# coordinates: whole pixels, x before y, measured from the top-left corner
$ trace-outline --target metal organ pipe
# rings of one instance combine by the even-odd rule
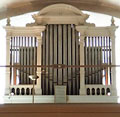
[[[76,30],[75,29],[74,24],[73,26],[69,24],[70,25],[58,24],[60,25],[54,24],[49,24],[51,25],[46,25],[46,29],[43,34],[43,51],[42,49],[43,57],[43,65],[59,64],[72,65],[79,65],[79,50],[78,52],[79,46],[78,39],[78,34]],[[48,74],[44,73],[46,74],[42,75],[42,83],[43,81],[45,85],[42,85],[43,94],[45,95],[49,95],[54,94],[54,86],[57,85],[66,85],[67,87],[67,93],[68,95],[79,94],[79,73],[79,69],[77,68],[68,68],[62,69],[56,68],[52,70],[52,68],[46,68],[46,71],[48,71]],[[44,57],[46,60],[46,62],[44,62]],[[49,78],[46,77],[49,76]],[[48,87],[49,85],[49,89]]]
[[[110,37],[107,37],[99,36],[97,37],[86,37],[84,42],[85,48],[84,46],[85,52],[85,65],[101,65],[105,64],[106,65],[110,65],[111,63],[111,46]],[[85,68],[85,84],[105,84],[103,83],[107,84],[105,85],[110,84],[111,80],[111,68],[107,69],[109,68],[103,68],[105,69],[98,67],[94,67],[96,68],[91,67],[93,68]]]
[[[27,37],[15,36],[17,37],[12,37],[11,40],[11,46],[10,51],[11,55],[10,60],[10,65],[35,65],[36,63],[36,50],[37,52],[36,47],[36,39],[33,37],[29,38],[31,37]],[[35,68],[26,68],[21,67],[19,68],[11,68],[11,83],[15,85],[17,84],[15,83],[24,84],[31,84],[32,82],[33,81],[29,81],[28,76],[28,75],[36,73],[36,72]],[[33,42],[34,40],[34,44],[33,46]]]

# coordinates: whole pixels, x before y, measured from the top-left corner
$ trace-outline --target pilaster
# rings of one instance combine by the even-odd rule
[[[85,68],[83,67],[81,67],[80,70],[80,95],[86,95],[85,82],[85,70],[84,72]],[[80,65],[84,65],[84,41],[85,35],[81,35],[80,38]]]
[[[110,33],[110,37],[112,45],[111,49],[112,51],[112,65],[116,65],[116,54],[115,45],[116,47],[115,40],[115,32],[116,28],[114,25],[112,29],[112,26],[110,30],[109,28]],[[116,83],[116,67],[112,67],[112,86],[111,90],[112,88],[111,95],[113,96],[117,96],[117,92]]]
[[[80,40],[79,42],[80,46],[80,65],[84,65],[84,42],[85,36],[85,32],[87,28],[88,27],[82,26],[76,26],[76,30],[80,32],[80,38],[79,36]],[[84,72],[85,68],[83,67],[81,67],[80,70],[80,95],[86,95],[85,82],[85,72],[84,74],[85,70]]]
[[[38,47],[37,48],[37,65],[41,65],[41,52],[42,40],[42,36],[37,36]],[[37,67],[37,74],[39,77],[37,80],[36,90],[36,94],[42,94],[41,83],[41,68],[39,67]]]
[[[10,65],[10,42],[11,36],[6,36],[6,65]],[[10,67],[6,68],[6,73],[5,86],[5,95],[7,95],[11,92],[9,91],[10,83],[10,68],[8,68]]]

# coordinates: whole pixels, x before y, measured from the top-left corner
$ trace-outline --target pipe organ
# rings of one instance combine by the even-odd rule
[[[84,49],[84,50],[85,56],[84,54],[85,61],[85,65],[111,65],[111,41],[110,37],[86,37],[85,39],[84,46],[85,44]],[[92,67],[90,68],[85,68],[85,84],[104,84],[108,85],[109,84],[110,86],[111,82],[111,68],[101,68],[97,67],[97,68]]]
[[[69,24],[48,24],[50,25],[46,25],[46,29],[43,33],[42,56],[42,65],[51,65],[56,64],[73,65],[80,65],[79,61],[79,40],[78,33],[75,29],[75,25]],[[42,90],[44,95],[50,95],[54,94],[54,86],[57,85],[65,85],[67,88],[67,94],[70,95],[77,95],[79,94],[80,80],[79,69],[77,68],[71,68],[59,69],[47,68],[44,70],[48,72],[48,74],[44,75],[43,73],[42,78]]]
[[[26,27],[19,27],[7,26],[5,27],[7,34],[7,55],[10,55],[9,59],[7,59],[7,65],[10,65],[10,69],[6,69],[6,96],[11,92],[15,95],[31,95],[32,86],[33,82],[29,79],[29,75],[35,75],[39,76],[35,83],[35,95],[43,95],[47,97],[49,95],[55,95],[55,86],[64,86],[66,91],[64,91],[69,97],[67,102],[86,102],[87,99],[89,103],[92,102],[92,96],[105,95],[106,97],[102,98],[94,98],[101,102],[104,100],[108,101],[107,97],[116,96],[116,85],[115,68],[110,67],[115,64],[115,31],[117,27],[115,25],[113,19],[112,20],[111,26],[105,27],[97,27],[93,24],[87,23],[86,21],[89,16],[87,14],[83,14],[80,10],[72,6],[63,4],[55,4],[47,7],[43,9],[37,14],[33,15],[35,22],[30,24],[27,24]],[[76,100],[72,99],[75,95]],[[88,95],[93,95],[89,98]],[[59,91],[62,91],[60,88]],[[112,101],[112,97],[110,100]],[[56,93],[59,94],[59,92]]]
[[[21,65],[19,66],[28,65],[37,65],[37,42],[35,37],[13,37],[11,38],[10,49],[10,65]],[[29,75],[36,74],[36,68],[27,68],[22,67],[18,68],[11,68],[10,70],[11,76],[10,74],[11,84],[17,85],[15,84],[32,84],[32,82],[28,77]]]

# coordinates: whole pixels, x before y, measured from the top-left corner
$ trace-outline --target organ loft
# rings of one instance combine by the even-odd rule
[[[115,26],[113,17],[111,20],[111,26],[103,27],[96,27],[95,24],[87,23],[86,21],[89,17],[89,15],[85,14],[78,9],[73,6],[65,4],[57,4],[44,7],[39,13],[32,16],[35,22],[26,24],[26,27],[14,27],[10,25],[10,19],[7,20],[7,25],[4,27],[6,31],[6,51],[7,57],[6,61],[10,68],[6,68],[6,86],[4,100],[8,103],[26,103],[30,103],[34,92],[34,103],[93,103],[102,102],[100,103],[109,102],[116,102],[117,97],[116,86],[116,72],[115,67],[110,67],[115,65],[115,31],[117,27]],[[34,76],[38,78],[35,79],[30,79],[30,76]]]

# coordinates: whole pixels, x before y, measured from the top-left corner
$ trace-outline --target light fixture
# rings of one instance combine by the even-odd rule
[[[39,77],[40,76],[34,75],[29,75],[29,78],[32,80],[37,80]]]
[[[35,91],[34,85],[35,87],[35,81],[40,77],[36,75],[29,75],[29,77],[33,82],[33,86],[32,95],[33,93],[32,98],[32,103],[34,103],[34,99]]]

